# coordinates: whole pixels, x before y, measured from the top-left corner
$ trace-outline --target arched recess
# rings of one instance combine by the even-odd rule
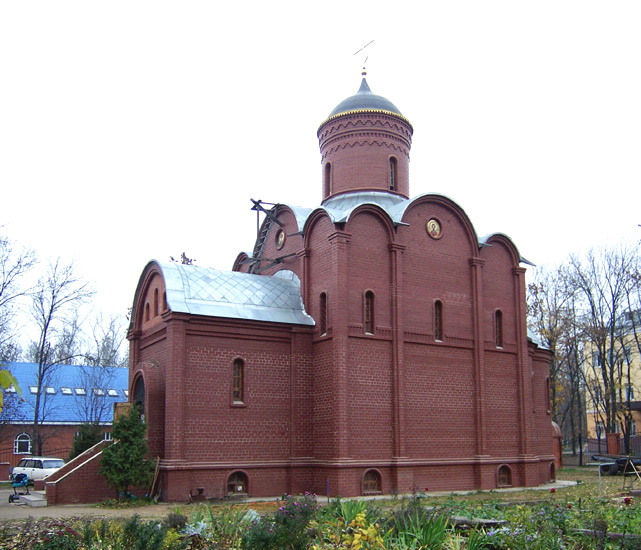
[[[146,391],[144,378],[142,373],[140,371],[134,379],[133,384],[133,389],[131,393],[132,401],[139,410],[140,414],[143,415],[145,414],[146,406]]]
[[[369,469],[364,472],[362,480],[362,495],[373,495],[382,493],[382,476],[380,471],[376,469]]]
[[[140,403],[140,413],[144,415],[144,419],[148,429],[146,434],[150,456],[163,456],[164,452],[165,424],[165,374],[161,364],[157,361],[138,362],[133,369],[133,374],[129,394],[129,402],[134,403]]]
[[[248,477],[247,473],[241,470],[237,470],[230,474],[227,480],[227,495],[249,495],[249,488]]]
[[[512,470],[510,466],[506,464],[501,464],[497,470],[497,487],[507,487],[512,486]]]

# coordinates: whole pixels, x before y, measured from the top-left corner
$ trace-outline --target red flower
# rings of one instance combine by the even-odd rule
[[[550,493],[555,493],[556,489],[555,488],[551,488],[550,491]]]
[[[631,503],[631,499],[630,497],[626,497],[624,498],[624,502],[626,505],[630,505]]]

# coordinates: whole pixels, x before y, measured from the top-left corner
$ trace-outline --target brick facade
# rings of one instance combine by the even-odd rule
[[[240,273],[258,269],[264,277],[286,269],[298,277],[305,310],[317,323],[313,326],[177,312],[166,304],[163,267],[153,261],[145,268],[138,286],[130,337],[130,398],[135,399],[137,385],[144,386],[144,406],[151,456],[160,456],[162,499],[181,501],[201,490],[207,499],[227,496],[230,477],[242,480],[231,488],[257,497],[303,492],[348,496],[363,494],[366,474],[378,477],[381,491],[489,489],[499,486],[499,468],[507,468],[512,486],[534,486],[549,480],[554,475],[551,420],[546,399],[549,354],[527,338],[525,311],[525,275],[517,249],[505,235],[494,235],[480,242],[469,219],[458,205],[441,195],[425,195],[410,201],[408,172],[412,127],[400,114],[371,111],[335,114],[318,129],[323,164],[331,162],[331,173],[323,171],[323,205],[307,215],[302,226],[295,208],[280,204],[271,213],[283,225],[271,224],[262,249],[262,258],[282,258],[273,266],[266,260],[253,264],[242,254],[233,268]],[[393,208],[375,200],[357,200],[341,220],[329,210],[334,198],[362,192],[388,194],[399,201]],[[242,402],[234,400],[234,361],[243,363]],[[440,224],[440,234],[429,235],[428,219]],[[394,189],[389,188],[390,165],[394,172]]]

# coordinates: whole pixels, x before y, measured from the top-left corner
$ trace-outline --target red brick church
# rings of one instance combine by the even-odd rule
[[[409,160],[413,127],[392,102],[371,92],[364,75],[359,91],[339,104],[319,127],[322,202],[313,209],[280,203],[270,208],[257,201],[264,219],[252,253],[240,253],[231,272],[184,264],[151,261],[143,271],[136,291],[130,337],[130,398],[144,407],[151,456],[160,456],[162,499],[180,501],[198,493],[208,499],[234,494],[269,496],[307,491],[344,496],[424,490],[456,490],[538,485],[555,477],[548,384],[549,352],[527,336],[524,266],[516,246],[502,233],[480,238],[462,208],[442,194],[426,194],[410,199]]]

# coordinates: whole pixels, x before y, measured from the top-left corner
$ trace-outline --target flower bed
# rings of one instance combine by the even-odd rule
[[[380,505],[373,501],[353,500],[335,500],[323,506],[319,505],[315,495],[284,496],[280,501],[266,504],[254,504],[220,506],[202,505],[177,508],[164,520],[146,521],[135,515],[127,520],[118,521],[70,519],[62,521],[28,521],[15,530],[0,533],[0,549],[32,548],[39,550],[114,550],[135,548],[141,550],[223,549],[251,550],[343,550],[411,550],[483,550],[585,550],[594,548],[628,550],[641,548],[641,507],[632,499],[550,499],[543,502],[514,504],[496,501],[475,504],[454,496],[438,506],[428,507],[425,499],[418,495]]]

